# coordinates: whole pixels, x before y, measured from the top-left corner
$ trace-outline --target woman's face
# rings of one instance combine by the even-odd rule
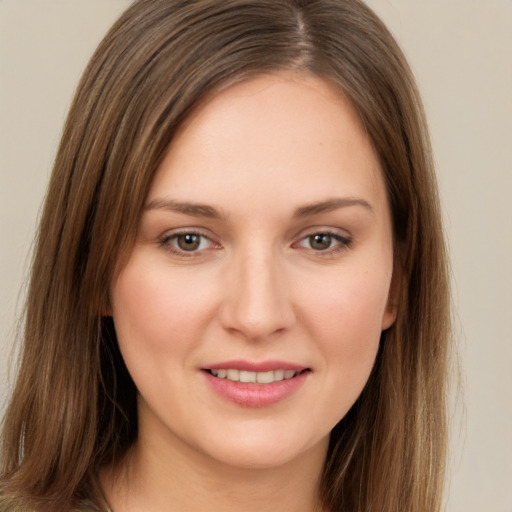
[[[366,383],[375,360],[381,334],[395,319],[389,296],[393,267],[392,228],[383,177],[373,149],[352,107],[330,85],[314,77],[282,74],[262,77],[231,86],[197,109],[174,138],[150,188],[133,252],[111,286],[112,311],[122,355],[139,392],[139,437],[162,452],[185,451],[198,457],[240,467],[270,467],[302,459],[307,454],[325,455],[329,433],[355,402]]]

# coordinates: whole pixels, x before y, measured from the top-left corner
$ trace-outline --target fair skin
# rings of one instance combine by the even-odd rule
[[[360,394],[370,374],[378,348],[381,332],[395,321],[389,293],[394,272],[391,218],[383,178],[376,156],[354,110],[333,87],[315,77],[281,73],[232,85],[200,106],[175,136],[152,184],[132,253],[114,280],[111,291],[112,312],[122,355],[139,391],[139,437],[122,466],[103,476],[103,487],[114,512],[228,511],[282,511],[309,512],[320,510],[319,483],[331,429],[345,415]]]

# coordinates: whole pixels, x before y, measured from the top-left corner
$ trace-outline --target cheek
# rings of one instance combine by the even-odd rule
[[[330,369],[329,377],[331,385],[349,391],[346,396],[355,399],[364,386],[373,366],[378,349],[382,330],[382,320],[386,310],[389,282],[386,275],[366,273],[362,274],[355,272],[330,281],[328,289],[317,290],[309,294],[308,302],[303,309],[309,331],[316,340]]]
[[[362,273],[352,272],[346,272],[334,277],[322,288],[310,288],[308,292],[308,300],[309,318],[319,326],[323,326],[330,331],[330,337],[334,338],[338,335],[350,334],[351,339],[363,341],[370,333],[379,334],[382,329],[382,321],[385,316],[389,290],[389,279],[387,275],[367,272]]]
[[[123,354],[136,353],[142,357],[152,355],[156,358],[169,354],[188,350],[199,341],[199,332],[212,313],[212,302],[208,299],[214,292],[210,289],[206,289],[201,275],[185,276],[174,268],[164,268],[156,263],[139,264],[136,254],[118,276],[112,288],[112,305],[113,315],[120,346]]]

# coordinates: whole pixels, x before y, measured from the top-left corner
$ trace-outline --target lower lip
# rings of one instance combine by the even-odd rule
[[[310,372],[306,371],[292,378],[267,384],[260,384],[236,382],[223,378],[216,377],[207,372],[204,372],[208,383],[217,394],[230,401],[238,405],[249,407],[263,407],[272,405],[282,401],[294,394],[305,382]]]

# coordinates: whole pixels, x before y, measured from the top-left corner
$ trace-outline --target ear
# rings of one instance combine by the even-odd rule
[[[389,290],[387,304],[382,319],[382,330],[385,330],[391,327],[395,321],[397,316],[400,296],[402,276],[403,274],[401,265],[397,258],[395,258]]]

